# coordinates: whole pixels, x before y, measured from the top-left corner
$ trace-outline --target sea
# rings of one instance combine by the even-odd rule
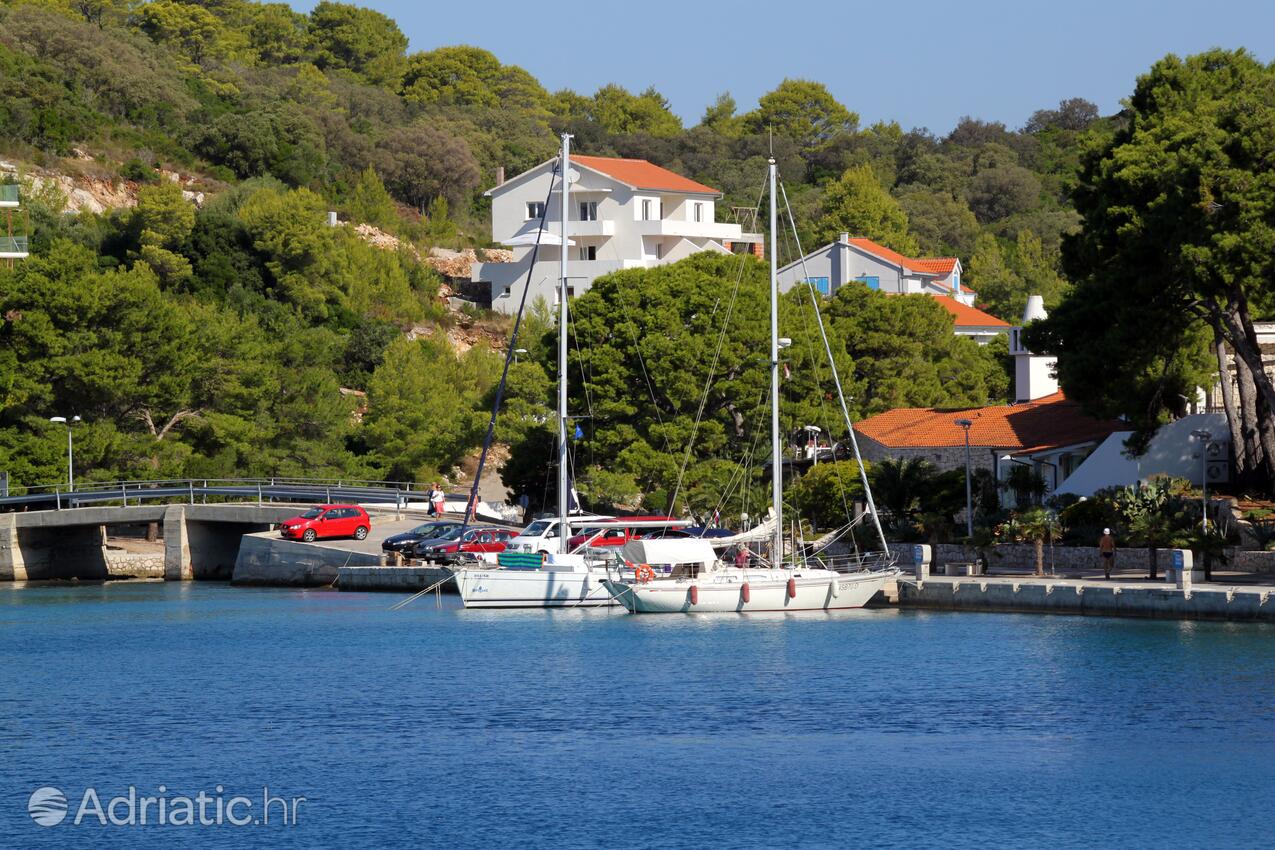
[[[790,615],[630,615],[618,610],[469,612],[453,597],[425,597],[395,611],[396,595],[231,587],[220,583],[119,582],[0,586],[0,847],[68,847],[785,848],[789,847],[1082,848],[1261,848],[1275,846],[1275,632],[1270,625],[886,610]]]

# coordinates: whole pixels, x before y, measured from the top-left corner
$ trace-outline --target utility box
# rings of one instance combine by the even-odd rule
[[[913,556],[916,582],[922,582],[930,576],[930,572],[932,560],[932,547],[927,544],[916,544],[913,548]]]
[[[1189,550],[1173,549],[1171,561],[1172,565],[1166,572],[1166,581],[1175,582],[1178,589],[1190,590],[1196,577],[1193,561],[1193,553]]]

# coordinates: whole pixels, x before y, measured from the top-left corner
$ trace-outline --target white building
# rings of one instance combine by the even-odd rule
[[[1028,350],[1022,342],[1022,326],[1010,329],[1009,352],[1015,359],[1015,402],[1031,401],[1058,392],[1059,387],[1056,375],[1057,357],[1050,355],[1039,355]],[[1047,318],[1042,296],[1034,295],[1028,297],[1023,316],[1023,327],[1030,322]]]
[[[961,286],[962,267],[958,258],[910,258],[865,238],[842,233],[837,241],[816,249],[802,258],[781,267],[778,272],[781,291],[787,291],[798,283],[809,280],[825,295],[830,295],[843,285],[854,283],[888,293],[946,295],[968,306],[973,306],[976,293]]]
[[[583,156],[572,156],[570,204],[568,211],[569,289],[571,296],[587,290],[595,278],[620,269],[649,267],[674,262],[700,251],[761,253],[762,236],[743,232],[739,224],[717,221],[716,204],[722,193],[644,160]],[[492,308],[516,313],[538,238],[540,244],[529,282],[528,304],[541,297],[550,302],[556,299],[561,246],[561,183],[553,175],[556,158],[541,164],[487,191],[492,201],[492,240],[515,250],[513,262],[474,264],[470,280],[490,286]],[[543,214],[545,231],[539,232]]]

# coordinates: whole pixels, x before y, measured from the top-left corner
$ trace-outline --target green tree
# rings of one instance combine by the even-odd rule
[[[891,525],[896,531],[908,529],[914,521],[920,510],[922,501],[929,489],[933,486],[937,472],[932,463],[918,457],[897,458],[887,458],[874,463],[870,471],[869,478],[876,504],[890,514]]]
[[[377,146],[378,170],[384,178],[386,187],[399,199],[416,207],[423,212],[434,197],[446,197],[451,205],[461,208],[479,181],[478,163],[466,141],[426,123],[396,130],[386,135]]]
[[[1240,481],[1269,492],[1275,479],[1275,387],[1263,366],[1252,321],[1275,310],[1270,280],[1275,279],[1275,200],[1268,163],[1275,154],[1275,72],[1244,51],[1213,51],[1183,60],[1169,55],[1138,80],[1121,127],[1095,138],[1086,152],[1073,198],[1084,228],[1064,244],[1064,269],[1076,286],[1039,330],[1029,333],[1029,345],[1058,353],[1058,373],[1065,391],[1098,414],[1126,414],[1140,431],[1140,445],[1156,426],[1181,410],[1179,397],[1213,383],[1208,365],[1211,352],[1224,364],[1224,347],[1234,351],[1240,396],[1237,403],[1227,380],[1224,386]]]
[[[372,167],[368,166],[360,175],[352,190],[346,203],[346,209],[352,221],[369,223],[386,230],[394,230],[398,222],[398,218],[393,201],[380,178]]]
[[[916,254],[920,248],[908,230],[908,217],[899,204],[882,186],[869,166],[859,166],[848,169],[840,178],[829,185],[822,200],[823,214],[817,223],[818,242],[835,241],[840,233],[847,232],[852,236],[866,237],[906,255]]]
[[[909,229],[918,243],[920,252],[930,255],[969,258],[974,251],[979,234],[979,226],[976,218],[965,203],[948,192],[929,191],[915,185],[899,193],[898,202],[907,219]]]
[[[424,338],[410,341],[403,337],[390,345],[379,368],[374,372],[368,385],[368,410],[363,423],[364,437],[379,468],[392,480],[420,481],[435,478],[455,465],[465,452],[475,447],[481,439],[488,418],[478,405],[496,376],[494,358],[485,348],[473,348],[457,359],[445,339]]]
[[[737,136],[744,130],[742,119],[736,115],[737,103],[728,91],[717,96],[713,104],[707,107],[701,119],[700,126],[726,136]]]
[[[396,87],[403,72],[404,54],[409,42],[393,20],[380,12],[351,5],[324,0],[314,7],[309,16],[309,33],[315,64],[321,69],[347,69],[361,75],[371,83]]]
[[[761,97],[757,110],[746,116],[747,125],[752,132],[762,134],[772,130],[775,134],[795,140],[803,151],[810,151],[842,135],[853,134],[858,124],[858,116],[837,101],[820,82],[798,79],[785,79],[777,88]]]
[[[594,95],[587,109],[587,116],[607,133],[614,134],[646,133],[655,136],[673,136],[682,131],[681,121],[671,110],[666,99],[652,86],[636,96],[617,84],[609,84],[600,88]]]
[[[853,516],[853,501],[864,499],[858,464],[852,460],[817,464],[796,480],[788,489],[786,495],[798,512],[799,516],[812,522],[816,528],[837,528],[850,522]]]
[[[1006,260],[998,239],[990,233],[983,233],[978,236],[973,254],[970,258],[965,283],[977,293],[981,304],[994,315],[1013,324],[1021,321],[1028,293],[1027,285]]]
[[[223,32],[222,22],[208,10],[198,5],[164,0],[156,0],[143,4],[137,11],[140,29],[158,43],[170,43],[196,63],[202,62],[206,55],[213,53]]]

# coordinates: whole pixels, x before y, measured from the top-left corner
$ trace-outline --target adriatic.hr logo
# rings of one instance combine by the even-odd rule
[[[211,792],[200,790],[194,794],[177,794],[161,784],[155,788],[156,794],[139,793],[137,786],[129,785],[125,793],[112,796],[108,793],[100,794],[95,787],[86,787],[79,799],[70,801],[64,791],[54,786],[43,786],[30,793],[26,809],[34,823],[41,827],[55,827],[66,821],[77,827],[86,820],[102,826],[243,826],[296,825],[300,806],[308,798],[301,796],[282,797],[271,793],[268,786],[262,787],[260,795],[248,796],[227,791],[220,783]]]
[[[46,786],[36,789],[30,796],[28,802],[28,813],[37,825],[47,827],[56,826],[64,820],[68,811],[67,799],[60,789],[53,787]]]

